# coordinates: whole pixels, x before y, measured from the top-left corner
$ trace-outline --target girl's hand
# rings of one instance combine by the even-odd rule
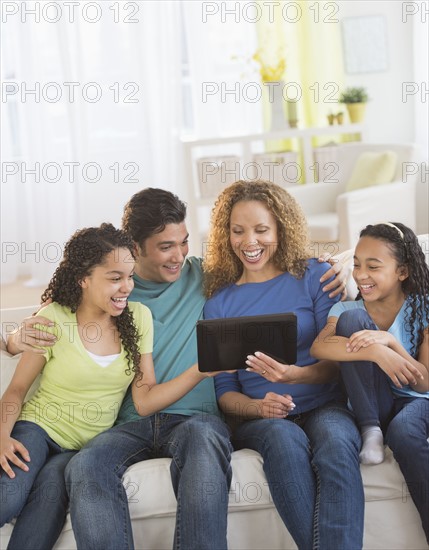
[[[283,395],[280,395],[273,392],[268,392],[262,400],[260,400],[261,408],[260,413],[262,418],[271,418],[269,419],[277,418],[282,419],[287,417],[289,413],[293,411],[295,407],[291,396],[287,394]]]
[[[247,358],[246,364],[249,366],[246,370],[249,372],[253,372],[262,376],[271,382],[292,383],[294,378],[293,376],[294,372],[297,367],[294,365],[285,364],[281,363],[261,352],[256,352],[254,356],[250,354]]]
[[[24,460],[28,462],[30,461],[30,456],[27,450],[23,444],[9,436],[8,437],[2,438],[0,444],[0,466],[10,478],[14,478],[15,474],[12,469],[9,463],[11,463],[25,471],[29,470],[28,466],[18,458],[17,453],[19,453]]]
[[[362,348],[366,348],[371,345],[376,344],[380,344],[385,346],[390,347],[392,342],[394,338],[390,333],[386,331],[372,330],[363,330],[355,333],[350,337],[348,342],[346,345],[347,351],[351,352],[355,352]]]
[[[406,385],[410,385],[412,386],[416,385],[418,380],[422,380],[423,376],[416,367],[414,367],[411,363],[389,348],[386,348],[381,358],[377,360],[377,363],[382,370],[388,375],[396,387],[401,388]]]

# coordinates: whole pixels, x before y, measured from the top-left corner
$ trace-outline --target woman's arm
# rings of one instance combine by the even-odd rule
[[[260,352],[256,352],[254,356],[248,356],[246,363],[250,366],[245,370],[261,375],[269,381],[291,384],[319,384],[331,382],[337,378],[339,370],[338,363],[330,360],[323,360],[308,366],[302,366],[283,364]]]
[[[0,402],[1,410],[0,439],[0,465],[9,477],[14,478],[15,476],[11,468],[9,462],[28,472],[28,466],[17,457],[16,453],[18,453],[29,463],[30,457],[26,448],[19,442],[11,437],[10,435],[22,408],[25,397],[32,384],[45,365],[46,361],[46,357],[25,351],[17,366],[13,377]]]
[[[263,399],[253,399],[239,392],[230,391],[222,394],[218,400],[219,405],[221,409],[226,415],[243,420],[263,418],[285,418],[295,407],[291,395],[280,395],[272,392],[268,392]]]
[[[183,397],[200,382],[206,378],[213,376],[218,373],[203,373],[198,370],[198,364],[193,365],[177,377],[164,383],[158,384],[156,380],[152,356],[151,352],[141,356],[140,370],[143,374],[142,378],[135,378],[132,387],[132,395],[134,404],[137,411],[140,416],[147,416],[159,411],[169,406]]]

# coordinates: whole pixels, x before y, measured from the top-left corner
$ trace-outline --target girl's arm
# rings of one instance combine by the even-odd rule
[[[253,399],[239,392],[231,391],[223,393],[218,400],[219,405],[221,409],[227,416],[231,416],[240,420],[245,419],[272,418],[285,418],[295,407],[291,395],[280,395],[272,392],[268,392],[263,399]]]
[[[425,328],[423,341],[419,349],[417,364],[419,365],[419,371],[423,374],[423,379],[416,384],[413,389],[417,390],[416,391],[424,393],[429,391],[429,328]],[[423,369],[420,369],[422,365]]]
[[[362,348],[366,348],[375,344],[383,344],[391,349],[407,361],[417,369],[420,375],[416,375],[416,383],[412,385],[414,390],[423,393],[429,391],[429,379],[428,375],[429,365],[429,327],[424,330],[424,337],[418,353],[417,360],[409,354],[403,346],[393,335],[388,332],[380,331],[363,330],[351,335],[349,345],[350,351],[355,352]]]
[[[157,385],[152,357],[151,353],[141,355],[140,369],[144,376],[139,379],[135,378],[132,385],[132,395],[134,404],[137,411],[140,416],[147,416],[159,411],[169,406],[184,396],[200,382],[206,378],[214,375],[218,373],[201,373],[198,369],[198,365],[194,364],[180,375],[173,379]]]
[[[329,359],[340,362],[349,361],[370,361],[376,363],[392,380],[394,384],[398,387],[409,384],[417,388],[423,380],[423,376],[419,368],[415,365],[415,361],[411,362],[411,357],[403,357],[395,350],[381,343],[375,343],[366,347],[361,347],[353,351],[349,344],[349,338],[342,337],[335,334],[336,326],[338,318],[334,317],[329,317],[326,325],[322,330],[314,342],[310,350],[311,355],[319,359]]]
[[[20,442],[12,438],[10,435],[22,408],[25,397],[32,384],[45,365],[46,361],[45,357],[31,352],[24,352],[17,366],[13,377],[0,402],[1,410],[0,441],[0,465],[9,477],[14,478],[15,475],[11,468],[9,462],[28,472],[28,466],[18,458],[17,453],[19,453],[25,461],[30,462],[30,457],[28,451]]]
[[[302,366],[283,364],[260,352],[256,352],[254,356],[248,356],[246,363],[250,366],[245,370],[261,375],[269,381],[291,384],[320,384],[333,381],[338,376],[339,368],[338,363],[330,360],[323,360],[311,365],[306,366]]]

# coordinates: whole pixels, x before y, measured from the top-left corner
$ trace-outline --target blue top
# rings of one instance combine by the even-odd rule
[[[412,356],[411,335],[408,329],[408,323],[405,322],[406,311],[409,304],[408,300],[405,300],[393,323],[389,328],[387,332],[391,333],[395,338],[405,349]],[[332,307],[329,313],[329,317],[333,317],[337,318],[345,311],[356,309],[366,309],[363,299],[354,301],[339,302]],[[429,392],[421,393],[415,391],[409,386],[405,386],[401,388],[397,388],[389,378],[389,380],[393,393],[398,396],[404,397],[422,397],[429,398]],[[429,311],[424,322],[426,328],[429,324]],[[415,323],[415,334],[417,337],[417,323]]]
[[[302,279],[298,279],[288,273],[284,273],[268,281],[256,283],[248,283],[240,285],[233,284],[217,292],[206,304],[204,311],[205,318],[221,318],[274,313],[291,312],[296,313],[298,324],[297,366],[308,366],[318,361],[310,356],[310,347],[321,329],[325,326],[329,310],[339,297],[329,298],[328,293],[323,292],[319,279],[330,267],[329,264],[319,262],[315,259],[311,259]],[[254,373],[250,373],[243,369],[234,374],[222,373],[215,377],[216,394],[218,398],[228,391],[240,392],[254,399],[262,399],[269,391],[281,394],[291,394],[296,407],[294,414],[300,413],[321,406],[329,401],[340,397],[340,390],[337,383],[315,384],[295,384],[273,383]]]
[[[154,327],[154,337],[153,356],[156,379],[159,384],[176,377],[197,362],[196,323],[202,316],[205,299],[202,293],[202,276],[201,259],[191,257],[186,260],[183,266],[180,278],[172,283],[162,283],[144,280],[134,275],[135,286],[130,296],[130,300],[144,303],[152,312]],[[203,412],[219,415],[214,388],[213,378],[206,378],[182,398],[162,411],[168,413],[185,415],[189,416]],[[128,391],[119,412],[117,423],[129,422],[140,418],[135,409],[130,391]]]

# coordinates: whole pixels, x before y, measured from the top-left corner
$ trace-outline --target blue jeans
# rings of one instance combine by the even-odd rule
[[[391,449],[404,477],[414,504],[419,512],[428,544],[429,544],[429,444],[427,440],[429,436],[429,399],[421,398],[397,398],[395,402],[395,409],[399,411],[389,424],[386,435],[386,442]]]
[[[127,496],[122,483],[122,476],[128,467],[140,461],[161,457],[172,457],[170,470],[177,503],[176,525],[174,545],[176,549],[197,550],[208,549],[217,550],[226,549],[228,493],[232,475],[230,461],[232,449],[228,427],[220,418],[210,415],[187,416],[159,413],[152,416],[116,426],[94,438],[70,461],[66,469],[66,480],[70,495],[70,511],[73,528],[78,548],[88,550],[128,550],[134,548]]]
[[[51,456],[37,475],[26,503],[17,519],[6,550],[49,550],[53,548],[60,535],[65,522],[68,508],[68,497],[65,485],[64,472],[66,466],[76,451],[69,451]]]
[[[422,525],[429,544],[429,444],[427,440],[429,436],[429,399],[422,397],[394,397],[388,377],[375,363],[363,361],[341,363],[341,374],[359,427],[370,425],[380,425],[386,436],[386,442],[391,449],[405,479],[411,496],[421,517]],[[339,318],[336,331],[338,335],[348,337],[355,332],[365,329],[378,330],[365,310],[353,310],[342,313]]]
[[[18,516],[8,548],[18,550],[40,548],[48,549],[53,547],[65,522],[67,503],[64,481],[64,470],[67,463],[75,453],[63,449],[54,442],[43,429],[33,422],[19,421],[14,426],[11,436],[21,442],[29,452],[31,460],[28,464],[30,470],[26,472],[15,466],[11,465],[16,477],[12,479],[3,472],[0,478],[0,522],[1,526]]]
[[[394,399],[388,377],[375,363],[368,361],[349,361],[341,363],[341,376],[359,428],[367,426],[381,426],[384,431],[393,415]],[[339,317],[336,328],[336,334],[348,338],[354,333],[363,330],[378,330],[377,327],[364,309],[344,311]]]
[[[287,419],[264,419],[248,421],[237,428],[233,442],[236,449],[250,448],[259,452],[264,460],[264,468],[273,500],[282,519],[300,550],[357,550],[363,547],[364,496],[359,464],[360,437],[351,413],[341,404],[329,403],[322,407]]]

